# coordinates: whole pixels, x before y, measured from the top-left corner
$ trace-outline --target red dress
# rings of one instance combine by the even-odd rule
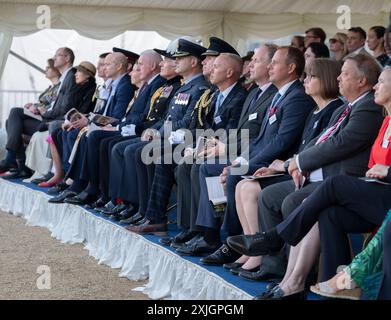
[[[388,138],[388,144],[383,146],[383,138],[386,132],[388,125],[390,121],[390,117],[388,115],[384,120],[382,126],[376,139],[372,147],[369,163],[367,167],[372,168],[376,164],[384,165],[389,167],[391,164],[391,137]]]

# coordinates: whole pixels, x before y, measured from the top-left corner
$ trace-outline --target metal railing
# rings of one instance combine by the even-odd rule
[[[1,127],[3,127],[8,116],[10,109],[14,107],[23,107],[27,103],[32,102],[36,102],[38,98],[42,91],[26,90],[0,90],[0,111]]]

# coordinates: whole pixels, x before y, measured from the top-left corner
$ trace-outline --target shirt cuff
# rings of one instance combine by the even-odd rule
[[[295,158],[296,163],[298,168],[300,172],[301,174],[302,172],[302,171],[299,160],[299,155],[296,155]]]
[[[248,161],[243,157],[239,157],[235,159],[234,162],[237,162],[241,165],[248,165]]]

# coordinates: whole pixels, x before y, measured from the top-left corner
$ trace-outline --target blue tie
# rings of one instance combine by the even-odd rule
[[[278,102],[281,97],[281,95],[278,91],[277,94],[273,97],[272,102],[270,107],[272,108],[275,107],[276,103]]]
[[[224,97],[222,93],[220,92],[217,98],[216,104],[215,105],[215,109],[214,116],[216,116],[221,105]]]

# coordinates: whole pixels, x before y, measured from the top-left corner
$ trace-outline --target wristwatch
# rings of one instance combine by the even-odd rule
[[[289,159],[285,161],[284,164],[284,169],[286,173],[288,173],[288,169],[290,161],[290,159]]]

